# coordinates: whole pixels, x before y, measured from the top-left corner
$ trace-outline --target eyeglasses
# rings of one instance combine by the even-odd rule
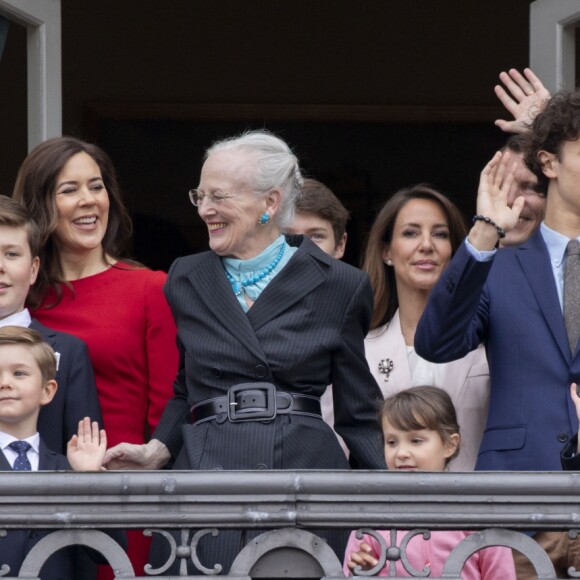
[[[219,205],[225,200],[232,198],[235,194],[223,192],[218,190],[212,193],[207,193],[197,189],[191,189],[189,192],[189,197],[192,204],[199,208],[206,197],[213,205]]]

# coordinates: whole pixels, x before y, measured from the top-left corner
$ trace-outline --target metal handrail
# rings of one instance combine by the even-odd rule
[[[32,554],[23,573],[34,576],[38,559],[78,538],[115,560],[119,578],[135,578],[127,559],[107,534],[97,531],[110,528],[153,529],[159,535],[165,530],[182,529],[182,545],[173,545],[171,557],[175,560],[192,557],[199,538],[218,529],[270,530],[261,545],[238,557],[229,577],[250,577],[238,570],[251,570],[256,560],[270,549],[291,544],[309,552],[309,532],[322,528],[428,530],[481,530],[448,558],[448,569],[458,571],[473,549],[486,545],[507,545],[529,554],[544,578],[555,577],[548,558],[528,537],[514,530],[566,530],[574,536],[580,527],[580,477],[578,473],[540,472],[406,473],[349,471],[170,471],[86,473],[68,472],[5,472],[0,480],[0,533],[16,529],[55,529],[58,533],[46,537],[43,547]],[[312,556],[328,578],[342,576],[340,562],[328,547],[320,546]],[[204,574],[215,574],[215,569],[199,565]]]

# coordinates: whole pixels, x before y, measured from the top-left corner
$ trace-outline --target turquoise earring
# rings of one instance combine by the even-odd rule
[[[261,225],[265,225],[269,222],[270,218],[270,217],[266,210],[259,219],[258,222]]]

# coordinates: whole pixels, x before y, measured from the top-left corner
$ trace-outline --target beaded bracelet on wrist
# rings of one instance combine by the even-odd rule
[[[506,238],[506,233],[504,229],[497,225],[491,218],[481,215],[475,215],[472,219],[473,223],[478,222],[476,221],[481,221],[494,227],[495,228],[500,239]]]

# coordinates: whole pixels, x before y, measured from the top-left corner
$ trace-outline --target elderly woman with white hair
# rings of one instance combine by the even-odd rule
[[[294,217],[294,203],[303,183],[297,159],[284,141],[265,131],[256,131],[215,143],[206,153],[198,187],[190,191],[191,200],[208,230],[210,251],[178,259],[169,271],[165,292],[177,325],[181,367],[174,385],[174,393],[150,442],[141,446],[122,444],[110,450],[105,460],[111,468],[161,468],[174,456],[174,469],[225,470],[256,469],[349,469],[348,463],[331,428],[321,418],[319,398],[330,382],[334,387],[335,429],[343,436],[358,467],[369,469],[385,468],[380,430],[376,418],[376,403],[382,396],[365,360],[364,343],[372,313],[372,294],[367,274],[328,256],[306,237],[281,235]]]

